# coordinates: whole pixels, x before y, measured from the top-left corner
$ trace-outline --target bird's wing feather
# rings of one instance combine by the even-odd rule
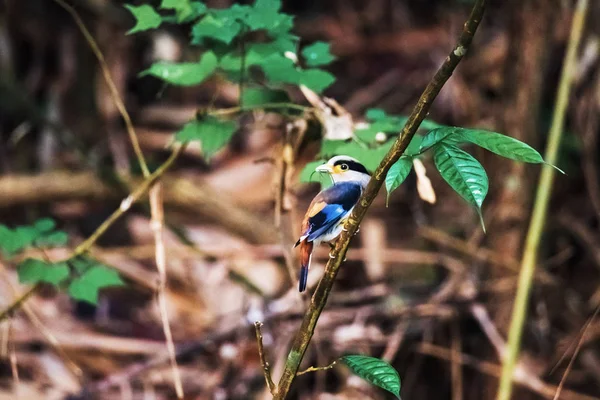
[[[302,237],[306,238],[308,241],[312,241],[329,230],[333,226],[341,220],[356,203],[360,196],[362,190],[360,185],[352,182],[343,182],[330,187],[319,193],[313,200],[305,216],[302,226]]]

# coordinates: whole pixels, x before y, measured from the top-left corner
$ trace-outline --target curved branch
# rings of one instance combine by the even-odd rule
[[[457,44],[429,83],[409,117],[399,137],[379,165],[359,201],[353,210],[337,242],[333,253],[335,257],[328,262],[324,274],[315,291],[287,358],[284,370],[273,399],[285,399],[296,376],[301,362],[312,337],[319,317],[324,307],[348,248],[350,240],[356,232],[360,223],[379,191],[390,168],[403,154],[416,132],[419,126],[426,116],[431,105],[443,86],[450,77],[470,45],[475,32],[481,20],[484,10],[485,0],[477,0],[465,25]]]

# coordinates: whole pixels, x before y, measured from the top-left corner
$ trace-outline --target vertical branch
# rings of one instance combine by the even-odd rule
[[[281,400],[286,398],[314,332],[319,317],[325,306],[341,264],[346,254],[350,240],[357,230],[360,222],[378,193],[390,168],[403,154],[429,110],[433,101],[464,55],[465,55],[483,15],[485,0],[477,0],[465,25],[458,42],[430,82],[426,88],[408,119],[398,138],[375,171],[358,203],[354,208],[339,238],[333,251],[333,258],[328,261],[324,274],[316,289],[294,340],[286,361],[285,368],[273,399]]]
[[[264,350],[263,339],[261,328],[263,324],[259,321],[256,321],[254,325],[255,325],[255,329],[260,360],[262,366],[265,379],[267,385],[271,394],[274,395],[277,389],[274,382],[271,377],[270,366],[266,359],[266,355]]]
[[[159,281],[157,292],[158,303],[169,357],[172,370],[174,385],[178,399],[183,399],[184,397],[182,382],[176,359],[175,350],[167,311],[166,294],[167,275],[166,270],[166,257],[163,237],[164,219],[164,214],[162,196],[162,185],[159,183],[152,187],[149,193],[152,219],[151,226],[154,234],[155,246],[155,258],[158,271]]]
[[[503,365],[501,378],[496,400],[509,400],[511,396],[513,375],[519,351],[523,327],[527,312],[530,290],[532,285],[537,259],[537,255],[550,198],[555,171],[550,165],[543,165],[530,224],[526,239],[524,252],[522,260],[517,291],[513,308],[508,338],[508,350]],[[555,164],[563,130],[564,121],[577,60],[577,51],[583,29],[588,6],[588,0],[578,0],[574,14],[567,52],[565,56],[548,143],[544,159],[550,164]]]

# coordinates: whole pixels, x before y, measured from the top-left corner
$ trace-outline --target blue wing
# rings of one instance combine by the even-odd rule
[[[312,241],[326,233],[333,227],[349,212],[359,199],[362,191],[361,187],[358,183],[350,182],[341,182],[319,193],[312,202],[302,224],[302,236],[308,241]]]

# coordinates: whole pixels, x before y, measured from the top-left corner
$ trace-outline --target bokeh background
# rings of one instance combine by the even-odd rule
[[[326,365],[343,354],[358,353],[384,358],[400,371],[403,399],[494,399],[520,262],[540,166],[520,164],[474,149],[490,176],[490,193],[483,209],[487,232],[483,233],[476,213],[445,184],[428,160],[424,162],[438,201],[433,205],[420,200],[413,174],[392,196],[386,208],[384,193],[376,199],[350,249],[303,365]],[[167,304],[186,399],[267,399],[252,322],[261,319],[267,356],[277,379],[306,306],[287,267],[294,259],[290,249],[306,206],[320,187],[298,181],[299,170],[317,155],[321,133],[317,120],[306,121],[307,133],[285,187],[284,205],[279,202],[282,145],[289,119],[274,113],[255,112],[244,115],[233,141],[207,164],[196,146],[190,146],[163,179],[168,277]],[[59,259],[92,233],[121,202],[140,177],[122,119],[108,91],[95,56],[70,15],[51,0],[3,0],[0,6],[0,222],[9,226],[30,223],[41,217],[53,217],[70,236],[70,247],[47,251],[50,259]],[[128,286],[103,291],[97,308],[74,300],[46,286],[27,302],[30,312],[19,312],[0,324],[0,399],[173,399],[175,395],[156,296],[157,274],[148,201],[138,204],[101,237],[90,253],[120,272]],[[566,172],[555,180],[525,332],[515,399],[551,399],[591,315],[600,304],[600,166],[598,158],[600,125],[600,3],[592,0],[579,54],[558,166]],[[296,16],[296,32],[305,44],[318,40],[330,41],[336,60],[329,69],[338,79],[326,92],[360,122],[368,108],[381,108],[392,114],[407,115],[460,33],[472,2],[456,0],[284,1],[284,11]],[[573,1],[545,0],[491,1],[470,51],[434,103],[429,118],[442,124],[497,130],[544,150],[574,7]],[[144,153],[154,168],[168,157],[171,136],[201,108],[236,106],[239,87],[217,77],[195,88],[176,88],[137,74],[156,60],[180,60],[188,50],[186,28],[172,27],[126,36],[134,21],[118,0],[71,0],[73,5],[95,38],[130,113]],[[388,399],[391,395],[354,377],[343,366],[296,379],[292,399]],[[560,399],[600,399],[600,319],[588,326]],[[26,287],[19,284],[14,260],[1,258],[0,303],[3,309]],[[309,293],[322,273],[328,250],[324,245],[315,254],[309,280]],[[281,205],[285,219],[276,227],[275,204]],[[299,91],[289,91],[298,104],[309,104]],[[207,1],[212,7],[230,6],[227,0]]]

